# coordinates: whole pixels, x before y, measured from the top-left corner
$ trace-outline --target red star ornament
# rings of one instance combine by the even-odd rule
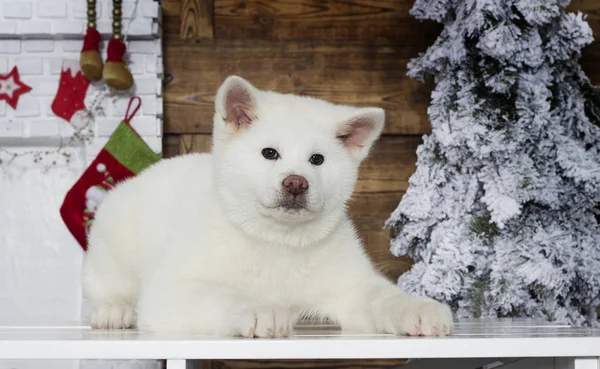
[[[14,66],[11,72],[5,75],[0,74],[0,100],[6,100],[9,106],[10,106],[14,109],[16,109],[19,98],[22,94],[29,92],[32,88],[21,81],[20,78],[17,66]]]

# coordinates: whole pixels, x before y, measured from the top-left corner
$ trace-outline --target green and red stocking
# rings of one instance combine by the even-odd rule
[[[105,146],[80,178],[68,192],[60,209],[61,216],[67,227],[84,250],[87,250],[87,236],[93,223],[95,213],[110,190],[119,183],[138,174],[143,170],[159,161],[161,157],[154,153],[131,126],[130,121],[141,105],[139,97],[133,97],[130,102],[125,118],[118,126]],[[138,102],[137,106],[129,113],[133,102]]]

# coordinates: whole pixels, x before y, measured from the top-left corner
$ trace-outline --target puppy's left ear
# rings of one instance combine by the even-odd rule
[[[383,109],[379,108],[363,108],[358,111],[337,125],[336,136],[349,151],[351,155],[359,161],[364,160],[373,144],[378,138],[383,130],[385,119],[385,113]]]

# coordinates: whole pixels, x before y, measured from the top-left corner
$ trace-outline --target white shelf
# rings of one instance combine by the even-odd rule
[[[448,337],[398,337],[390,335],[372,335],[343,333],[338,330],[307,326],[297,328],[293,337],[285,339],[251,339],[216,337],[165,332],[157,334],[132,330],[99,331],[77,326],[6,326],[0,327],[0,359],[365,359],[388,358],[488,358],[537,357],[600,357],[600,330],[584,329],[533,321],[518,320],[475,320],[457,321],[455,335]]]

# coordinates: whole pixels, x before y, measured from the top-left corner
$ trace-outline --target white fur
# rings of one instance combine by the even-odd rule
[[[427,298],[408,296],[374,270],[346,213],[346,206],[356,182],[359,165],[382,130],[384,115],[382,109],[342,106],[315,99],[258,90],[239,77],[229,77],[217,93],[215,122],[213,154],[192,154],[162,161],[113,190],[99,208],[91,232],[83,274],[84,292],[95,304],[91,325],[98,328],[127,328],[135,325],[144,330],[161,331],[168,330],[201,332],[206,334],[275,337],[290,335],[293,324],[302,312],[319,313],[336,321],[346,330],[405,334],[443,335],[452,332],[452,315],[447,307]],[[291,174],[304,176],[309,182],[305,210],[287,210],[276,207],[282,197],[282,179]],[[228,115],[226,95],[234,88],[242,88],[252,99],[245,109],[251,109],[252,124],[236,126]],[[347,146],[336,136],[342,127],[363,117],[373,127],[361,139],[361,145]],[[265,146],[276,149],[282,158],[268,161],[260,153]],[[315,153],[323,154],[325,161],[321,166],[312,165],[308,159]]]

